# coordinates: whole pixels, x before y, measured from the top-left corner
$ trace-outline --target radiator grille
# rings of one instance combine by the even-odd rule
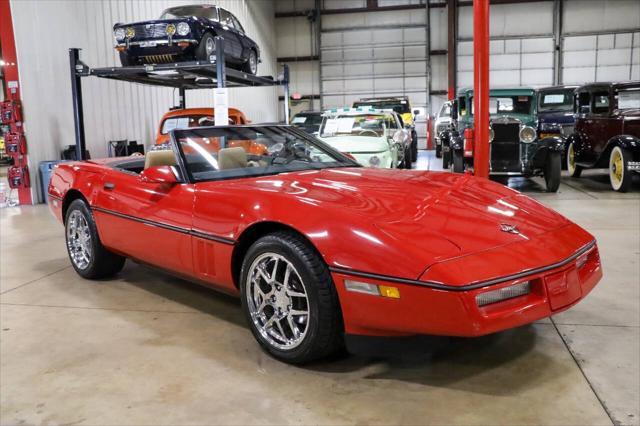
[[[135,39],[161,38],[167,36],[166,31],[167,23],[160,23],[158,24],[152,24],[136,25],[134,26],[135,34]]]
[[[519,123],[492,123],[492,128],[494,132],[494,138],[491,144],[491,168],[492,172],[520,172],[520,147],[519,134],[520,128]]]

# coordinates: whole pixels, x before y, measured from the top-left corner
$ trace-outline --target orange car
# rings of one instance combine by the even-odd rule
[[[185,109],[178,109],[167,112],[162,118],[159,125],[155,145],[163,145],[169,143],[169,132],[174,129],[185,129],[194,127],[213,126],[215,122],[214,108],[187,108]],[[259,155],[266,153],[266,147],[262,144],[251,141],[234,141],[230,143],[229,147],[242,147],[247,153]],[[228,112],[230,125],[239,125],[251,123],[242,112],[234,108],[229,108]],[[220,148],[219,144],[217,140],[213,140],[207,145],[211,147],[211,152],[217,152]]]

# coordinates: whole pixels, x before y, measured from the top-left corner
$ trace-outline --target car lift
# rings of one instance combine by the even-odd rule
[[[277,80],[270,76],[257,76],[237,70],[225,67],[224,48],[224,39],[220,37],[215,37],[216,54],[211,56],[210,61],[200,61],[121,67],[90,68],[79,59],[80,48],[70,48],[69,53],[76,148],[76,158],[85,160],[86,146],[84,127],[81,78],[91,76],[143,84],[177,88],[179,92],[180,108],[185,108],[185,98],[186,90],[233,87],[283,86],[284,92],[285,123],[289,123],[289,67],[285,63],[283,73]],[[221,52],[218,58],[217,52]]]

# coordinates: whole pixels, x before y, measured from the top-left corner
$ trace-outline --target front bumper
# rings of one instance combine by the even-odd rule
[[[198,44],[198,40],[186,38],[174,38],[170,39],[167,38],[163,39],[153,39],[120,43],[115,46],[116,50],[125,52],[132,56],[141,57],[141,56],[162,55],[176,55],[184,53],[187,50]]]
[[[378,336],[440,335],[444,336],[475,337],[505,330],[534,322],[565,310],[576,304],[590,292],[602,277],[602,269],[597,247],[594,243],[588,249],[559,266],[536,273],[512,278],[502,282],[468,290],[431,288],[413,284],[406,284],[359,276],[354,276],[347,273],[332,271],[341,304],[346,333],[351,335]],[[529,294],[478,307],[476,296],[481,293],[509,286],[529,280],[531,290]],[[345,280],[355,280],[378,285],[397,287],[401,298],[389,298],[347,291],[345,287]]]

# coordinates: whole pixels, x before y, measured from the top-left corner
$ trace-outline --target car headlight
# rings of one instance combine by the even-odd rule
[[[133,38],[135,35],[135,29],[132,27],[127,27],[125,31],[125,37],[129,39]]]
[[[184,22],[180,22],[177,26],[177,34],[181,36],[184,36],[190,33],[190,27],[188,23]]]
[[[369,158],[369,162],[370,166],[375,167],[379,167],[381,162],[380,158],[377,156],[375,155]]]
[[[122,41],[125,39],[126,35],[125,30],[122,28],[118,28],[114,30],[114,36],[117,41]]]
[[[168,24],[166,28],[166,31],[167,35],[172,36],[176,33],[176,26],[173,24]]]
[[[533,142],[536,138],[536,130],[532,127],[528,126],[524,126],[520,131],[519,136],[520,136],[520,140],[525,143],[529,143]]]
[[[493,129],[493,128],[490,128],[489,136],[489,140],[490,144],[494,139],[495,137],[495,133]]]

